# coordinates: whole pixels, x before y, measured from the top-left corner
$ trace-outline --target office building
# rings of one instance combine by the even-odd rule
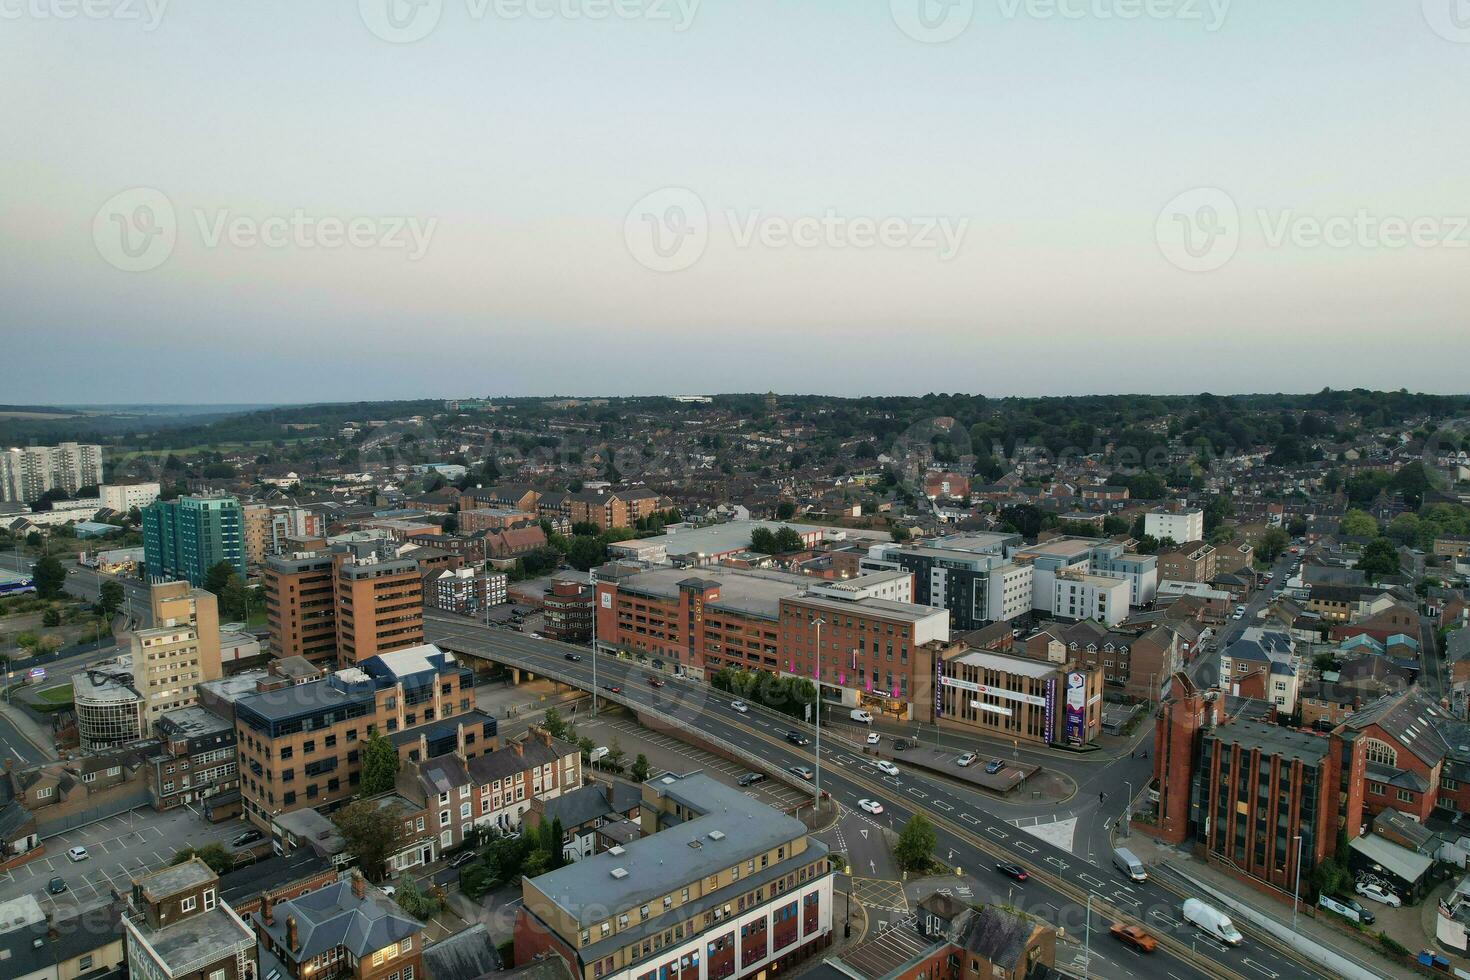
[[[418,563],[411,558],[398,558],[385,542],[352,542],[333,546],[334,568],[335,622],[338,663],[345,665],[358,663],[383,653],[417,646],[424,643],[423,609],[424,589]]]
[[[161,489],[160,484],[155,481],[129,484],[106,484],[99,486],[100,506],[126,515],[134,508],[141,510],[154,502],[159,496]]]
[[[145,700],[136,683],[132,655],[121,656],[89,665],[72,676],[73,692],[73,707],[77,720],[79,747],[85,754],[141,740],[147,730]]]
[[[334,559],[328,553],[307,553],[269,557],[262,568],[263,589],[272,656],[281,659],[298,656],[318,665],[335,663],[337,653],[337,639]]]
[[[1075,747],[1094,742],[1101,733],[1104,682],[1102,670],[1073,660],[1057,664],[954,644],[940,654],[938,722],[941,727],[955,731],[1044,745],[1055,744]]]
[[[154,809],[162,811],[189,805],[204,808],[205,801],[222,796],[238,798],[239,782],[235,729],[233,723],[201,707],[190,707],[164,713],[154,724],[152,732],[160,744],[149,758],[148,785]]]
[[[337,803],[355,795],[361,772],[360,745],[372,731],[384,733],[404,753],[427,757],[458,749],[468,756],[493,748],[495,723],[474,710],[474,675],[431,644],[375,656],[317,680],[239,695],[232,700],[238,747],[244,816],[262,829],[269,829],[273,816],[295,809]]]
[[[592,634],[594,595],[590,580],[565,576],[553,579],[551,590],[546,594],[543,605],[544,615],[544,634],[549,638],[569,643],[584,643],[590,641]]]
[[[0,500],[32,503],[51,490],[61,490],[73,498],[82,487],[101,485],[103,477],[102,449],[100,445],[65,442],[53,447],[34,446],[8,449],[0,453]]]
[[[131,657],[134,687],[143,698],[145,731],[164,713],[197,704],[197,684],[221,677],[221,649],[216,597],[212,594],[183,582],[154,583],[150,591],[153,627],[131,633]]]
[[[1145,514],[1144,534],[1158,541],[1170,540],[1176,543],[1203,541],[1205,537],[1203,509],[1174,511],[1161,509],[1155,509]]]
[[[257,975],[256,937],[250,928],[219,896],[219,878],[200,858],[192,857],[188,860],[133,880],[128,910],[122,917],[129,975],[142,980],[253,980]]]
[[[241,506],[233,496],[186,496],[171,501],[157,500],[142,510],[146,573],[152,581],[186,580],[195,587],[204,585],[210,569],[220,562],[228,563],[242,579],[246,576]]]
[[[488,607],[507,602],[508,577],[504,572],[489,572],[469,567],[460,567],[427,574],[424,580],[424,597],[426,606],[442,611],[471,616],[483,614]]]
[[[994,534],[970,534],[945,537],[924,545],[873,545],[859,564],[862,571],[873,572],[887,568],[900,568],[913,573],[912,602],[950,611],[950,628],[958,632],[972,631],[996,621],[1008,621],[1029,613],[1032,607],[1032,566],[1014,563],[1004,557],[1004,548],[1020,544],[1020,535]]]
[[[525,963],[545,954],[560,957],[577,980],[637,980],[655,975],[675,980],[723,980],[728,977],[780,975],[828,946],[832,935],[832,878],[826,845],[808,833],[803,823],[705,775],[664,775],[643,785],[642,837],[521,883],[523,902],[514,926],[515,962]]]
[[[252,568],[260,568],[269,557],[289,552],[292,539],[324,538],[326,534],[326,520],[320,512],[304,507],[253,502],[242,505],[242,516],[245,552],[247,565]]]

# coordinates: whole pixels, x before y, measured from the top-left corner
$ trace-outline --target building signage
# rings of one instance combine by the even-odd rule
[[[612,609],[612,596],[611,592],[603,592],[601,595],[601,606],[605,609]]]
[[[1085,689],[1086,679],[1083,674],[1076,672],[1066,674],[1065,717],[1065,736],[1068,742],[1074,745],[1082,745],[1085,719],[1086,693]]]
[[[984,711],[1002,715],[1009,717],[1013,715],[1013,711],[1008,708],[976,701],[971,701],[971,707]]]
[[[936,721],[943,713],[943,686],[950,680],[943,676],[943,658],[935,654],[934,659],[935,682],[934,687],[935,706],[934,711]]]
[[[1044,729],[1045,737],[1048,742],[1053,741],[1056,695],[1056,680],[1054,676],[1046,680],[1046,696],[1044,710]]]
[[[1046,702],[1044,698],[996,687],[988,686],[949,677],[942,677],[942,684],[970,692],[988,695],[1014,701],[1018,701],[1038,707],[1044,706]]]

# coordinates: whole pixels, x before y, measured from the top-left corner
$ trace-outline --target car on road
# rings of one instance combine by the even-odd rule
[[[1141,952],[1153,952],[1157,947],[1157,940],[1139,926],[1114,923],[1110,928],[1110,933],[1119,940]]]
[[[905,751],[914,746],[914,744],[904,739],[896,739],[893,743],[893,747],[894,751]]]
[[[866,744],[871,745],[876,745],[880,744],[881,738],[878,732],[870,732],[866,737]]]
[[[994,775],[998,773],[1004,768],[1005,764],[1001,759],[992,759],[985,767],[985,772],[990,775]]]
[[[972,751],[968,751],[961,754],[956,761],[957,765],[961,767],[967,767],[973,764],[977,759],[977,754]]]
[[[757,772],[748,772],[738,778],[738,784],[743,787],[747,787],[764,781],[765,778],[764,774]]]
[[[1357,894],[1376,902],[1395,908],[1401,907],[1402,902],[1398,895],[1379,885],[1362,882],[1358,882],[1354,889]]]
[[[1000,863],[995,866],[996,870],[1009,877],[1017,881],[1023,882],[1028,880],[1028,874],[1021,866],[1010,863]]]
[[[796,765],[788,767],[788,772],[801,778],[808,781],[813,780],[813,770],[805,766]]]
[[[620,686],[609,684],[602,685],[603,689],[611,693],[616,694],[622,693],[622,689]]]
[[[666,683],[664,680],[651,676],[646,677],[646,681],[652,688],[663,688]]]
[[[874,763],[875,768],[889,776],[898,776],[900,772],[899,768],[891,761],[881,760]]]
[[[53,895],[59,895],[67,890],[67,885],[63,878],[59,876],[53,876],[48,883],[48,892]]]
[[[264,835],[259,829],[249,829],[233,838],[231,841],[231,845],[238,848],[262,840]]]
[[[808,744],[810,740],[805,737],[801,732],[791,730],[786,733],[785,738],[788,743],[798,746],[804,746]]]
[[[738,700],[731,703],[730,707],[735,711],[743,714],[748,712],[749,708],[745,702]]]
[[[67,856],[71,861],[76,862],[87,860],[90,856],[86,847],[82,846],[75,846],[67,850]]]
[[[474,860],[478,857],[477,852],[472,848],[461,852],[453,857],[448,863],[448,867],[457,869]]]
[[[569,661],[575,662],[579,662],[583,659],[581,655],[576,653],[569,653],[564,654],[564,658]]]
[[[882,804],[873,800],[864,798],[859,800],[859,807],[870,814],[882,814],[884,811]]]

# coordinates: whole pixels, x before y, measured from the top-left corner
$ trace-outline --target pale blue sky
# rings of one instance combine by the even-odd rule
[[[0,343],[6,353],[0,402],[329,400],[445,394],[634,393],[767,390],[863,393],[1315,390],[1326,385],[1466,391],[1463,346],[1470,329],[1470,127],[1465,126],[1470,40],[1431,0],[1235,0],[1216,31],[1208,0],[1157,1],[1203,18],[1104,19],[1131,0],[1063,0],[1083,17],[1045,16],[1049,4],[975,0],[971,25],[947,44],[922,43],[902,32],[887,0],[703,0],[685,31],[666,20],[599,21],[474,15],[486,0],[444,0],[436,28],[415,43],[388,43],[371,33],[356,0],[171,3],[151,31],[144,0],[121,0],[118,19],[38,17],[66,0],[0,0]],[[864,249],[740,243],[745,224],[763,218],[779,228],[832,212],[840,221],[896,219],[921,244],[930,218],[964,229],[951,259],[912,244]],[[297,210],[316,219],[372,218],[363,241],[378,243],[404,217],[429,233],[421,258],[405,247],[277,248],[210,238],[221,217],[254,225]],[[640,263],[638,201],[669,186],[692,192],[705,209],[707,245],[688,266],[659,273]],[[1238,211],[1238,248],[1206,255],[1211,271],[1185,272],[1167,241],[1170,201],[1197,187],[1221,189]],[[174,211],[176,241],[154,269],[126,272],[110,263],[114,196],[138,187],[160,191]],[[1374,247],[1384,217],[1420,222],[1420,245]],[[1316,244],[1311,229],[1335,218],[1356,223],[1344,247]],[[678,0],[619,0],[673,14]],[[543,3],[589,10],[587,0]]]

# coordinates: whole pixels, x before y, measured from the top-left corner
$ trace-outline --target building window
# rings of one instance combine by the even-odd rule
[[[1379,740],[1370,738],[1365,740],[1365,757],[1368,762],[1381,764],[1397,768],[1397,751],[1391,746]]]
[[[186,913],[192,911],[196,908],[196,901],[195,897],[191,896],[181,900],[181,911]]]

